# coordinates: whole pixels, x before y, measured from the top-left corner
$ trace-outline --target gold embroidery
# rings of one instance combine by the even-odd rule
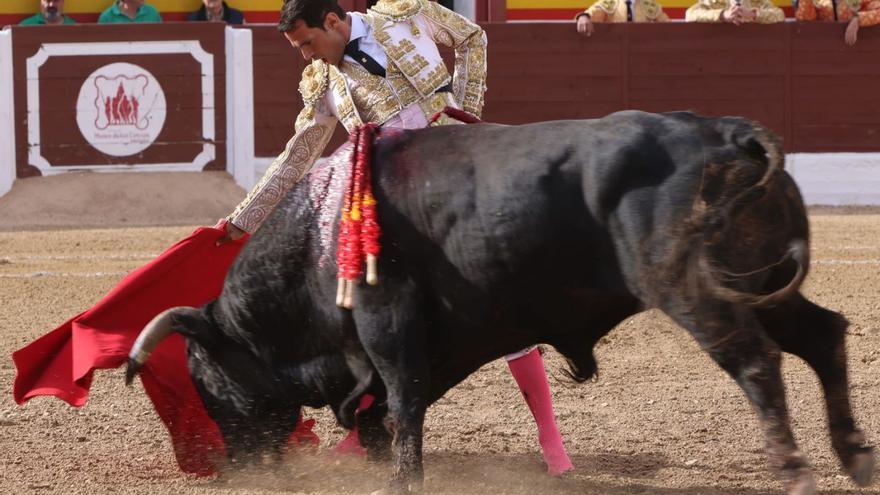
[[[376,5],[369,9],[369,12],[379,15],[393,21],[398,22],[404,21],[416,15],[422,8],[425,0],[379,0]]]
[[[479,116],[483,105],[483,94],[485,90],[486,66],[486,43],[485,34],[481,28],[467,19],[444,8],[434,3],[428,3],[422,12],[429,22],[439,27],[434,30],[434,40],[438,43],[454,47],[456,57],[453,84],[455,98],[461,105],[462,109]]]
[[[324,94],[328,84],[328,68],[327,64],[319,60],[315,60],[304,68],[299,85],[299,90],[303,98],[306,109],[306,113],[305,117],[310,119],[314,117],[315,107]]]
[[[442,27],[458,42],[464,41],[467,38],[482,30],[479,26],[470,21],[466,18],[447,9],[433,2],[428,2],[424,9],[423,14],[429,19]],[[435,41],[442,42],[439,40],[435,39]]]
[[[393,23],[385,23],[380,19],[367,16],[366,19],[369,20],[374,32],[374,36],[379,43],[384,46],[391,41],[391,36],[387,32],[387,28],[393,26]]]
[[[387,71],[386,78],[401,103],[402,108],[419,100],[421,96],[415,88],[395,64],[389,64]]]
[[[416,51],[415,45],[409,39],[402,39],[399,43],[395,44],[391,42],[389,36],[389,41],[384,45],[387,56],[396,61],[403,60],[408,55]]]
[[[282,154],[277,157],[258,183],[228,218],[236,226],[252,234],[267,218],[287,193],[308,171],[320,155],[332,133],[333,129],[314,123],[292,137]]]
[[[430,121],[434,115],[441,111],[447,106],[458,107],[452,99],[452,96],[448,93],[436,93],[424,99],[419,102],[420,107],[425,116],[426,120]],[[443,114],[433,125],[445,125],[459,122]]]
[[[423,77],[418,77],[415,79],[416,89],[423,95],[429,95],[439,88],[449,83],[450,79],[446,67],[442,63],[437,65]]]
[[[339,69],[334,66],[330,72],[330,85],[333,91],[336,102],[337,116],[347,130],[351,131],[363,122],[362,121],[357,111],[345,79]]]
[[[439,30],[436,35],[437,42],[438,42],[446,46],[453,46],[453,39],[450,33],[444,29]]]
[[[384,78],[372,74],[359,65],[344,62],[340,67],[341,72],[348,78],[350,91],[355,107],[359,109],[361,117],[365,122],[374,122],[380,125],[401,111],[401,106],[389,84]]]
[[[460,102],[462,109],[479,116],[482,110],[484,94],[486,89],[485,84],[486,66],[484,41],[482,36],[472,36],[468,41],[465,50],[460,49],[456,52],[455,73],[453,84],[456,100]]]
[[[416,54],[408,60],[399,60],[396,64],[404,74],[413,77],[418,75],[423,70],[429,66],[429,61],[419,54]]]

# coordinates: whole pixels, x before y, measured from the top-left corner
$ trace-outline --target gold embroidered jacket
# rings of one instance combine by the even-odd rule
[[[722,22],[721,15],[724,10],[734,5],[734,0],[699,0],[696,4],[692,5],[686,12],[685,18],[687,22]],[[755,22],[765,24],[783,22],[786,17],[782,9],[776,6],[769,0],[742,0],[741,4],[743,8],[757,10],[757,16]]]
[[[482,28],[461,16],[429,0],[381,0],[362,17],[371,26],[374,37],[385,50],[387,57],[386,77],[375,76],[359,65],[343,60],[336,66],[317,60],[309,64],[303,71],[299,89],[305,106],[296,119],[295,134],[258,183],[228,218],[233,224],[249,233],[256,230],[295,183],[303,177],[322,153],[339,121],[350,132],[360,124],[366,122],[384,123],[412,104],[419,104],[428,119],[446,105],[455,106],[479,116],[484,102],[486,67],[486,38]],[[451,78],[437,48],[438,43],[455,48],[455,73]],[[452,92],[436,92],[451,82]]]
[[[620,22],[627,22],[627,10],[625,0],[598,0],[587,9],[577,15],[586,14],[590,16],[590,20],[594,22],[607,22],[611,23]],[[633,22],[668,22],[669,19],[666,13],[662,11],[662,6],[655,0],[635,0],[632,5]]]

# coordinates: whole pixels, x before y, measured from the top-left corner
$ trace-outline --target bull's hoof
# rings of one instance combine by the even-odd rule
[[[849,475],[858,486],[863,487],[870,485],[872,481],[875,461],[872,448],[869,448],[864,451],[853,455],[850,460],[846,469]]]
[[[787,494],[790,495],[816,495],[816,484],[812,474],[802,476],[796,481],[788,485]]]

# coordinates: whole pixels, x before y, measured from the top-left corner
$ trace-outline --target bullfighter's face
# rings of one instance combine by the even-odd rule
[[[308,61],[319,59],[337,66],[342,60],[350,31],[344,19],[341,19],[333,12],[326,14],[323,27],[309,27],[302,19],[295,22],[293,30],[283,33],[292,46],[300,51],[304,59]]]

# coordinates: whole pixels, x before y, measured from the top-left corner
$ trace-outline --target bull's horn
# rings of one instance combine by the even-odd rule
[[[172,333],[172,317],[174,313],[182,310],[195,309],[187,307],[176,307],[165,310],[155,317],[146,325],[137,338],[131,349],[127,366],[125,380],[126,385],[130,385],[135,375],[137,375],[148,358],[157,345],[166,337]]]

